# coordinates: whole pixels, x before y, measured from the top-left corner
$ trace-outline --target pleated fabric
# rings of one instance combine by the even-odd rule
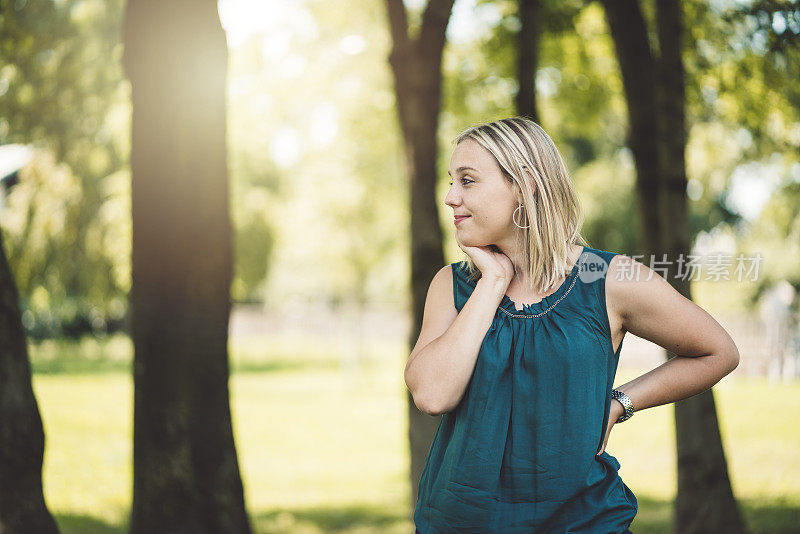
[[[442,416],[421,476],[414,516],[415,525],[421,534],[457,533],[567,533],[624,534],[638,510],[638,500],[619,475],[620,462],[606,451],[599,455],[610,408],[612,388],[621,346],[614,352],[605,302],[605,281],[609,262],[616,253],[585,247],[580,258],[558,290],[540,301],[517,310],[514,303],[505,295],[481,346],[473,374],[459,405]],[[468,280],[465,262],[452,263],[455,308],[460,312],[478,282]]]

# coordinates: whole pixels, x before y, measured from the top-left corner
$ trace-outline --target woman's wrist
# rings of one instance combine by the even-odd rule
[[[631,417],[632,417],[635,410],[631,399],[623,392],[614,388],[612,391],[612,400],[618,401],[614,405],[622,407],[621,414],[615,421],[620,422],[625,421]]]
[[[612,398],[611,403],[610,416],[610,420],[616,422],[623,415],[625,411],[624,407],[621,402],[617,400]]]
[[[477,285],[483,285],[489,287],[492,294],[500,301],[504,296],[509,284],[509,281],[501,277],[497,277],[490,275],[488,276],[483,276],[478,280]]]

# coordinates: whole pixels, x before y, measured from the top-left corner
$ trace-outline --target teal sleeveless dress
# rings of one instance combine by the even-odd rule
[[[606,451],[599,455],[610,410],[611,394],[621,346],[614,352],[605,302],[605,278],[613,253],[586,247],[563,284],[551,295],[518,311],[505,294],[481,345],[473,375],[458,406],[441,416],[419,483],[418,499],[413,516],[417,531],[423,534],[456,533],[569,533],[624,534],[638,511],[638,500],[617,474],[621,463]],[[455,308],[460,312],[478,283],[468,280],[465,262],[452,263]]]

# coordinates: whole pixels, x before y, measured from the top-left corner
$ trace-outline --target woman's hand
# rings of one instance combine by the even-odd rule
[[[611,430],[616,422],[624,413],[624,408],[621,403],[612,398],[610,409],[609,422],[606,429],[603,444],[600,451],[596,454],[599,455],[603,453],[606,447],[607,443]]]
[[[510,283],[514,276],[514,268],[510,258],[501,252],[493,245],[476,247],[463,245],[456,234],[456,240],[459,247],[466,253],[481,272],[482,276],[489,278],[496,278],[504,281]]]

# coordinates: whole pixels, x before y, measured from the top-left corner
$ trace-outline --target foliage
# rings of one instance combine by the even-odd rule
[[[129,253],[129,190],[125,163],[128,153],[128,133],[126,127],[126,93],[118,60],[120,52],[118,23],[123,3],[119,0],[48,1],[0,0],[0,126],[0,143],[26,143],[36,148],[37,158],[20,173],[20,182],[10,190],[0,220],[5,239],[9,261],[20,292],[26,329],[32,338],[112,331],[122,326],[130,274],[126,264]]]
[[[739,251],[746,253],[776,251],[769,256],[762,284],[739,288],[750,295],[741,301],[753,306],[761,290],[777,279],[787,277],[797,285],[798,271],[790,253],[783,260],[778,251],[796,235],[797,218],[778,214],[799,213],[796,195],[791,194],[800,180],[800,118],[798,38],[800,27],[797,2],[757,2],[750,6],[693,0],[681,3],[684,13],[684,55],[688,141],[686,152],[691,236],[715,235],[729,228],[735,233]],[[634,251],[636,206],[632,160],[626,145],[627,120],[624,96],[613,45],[600,2],[545,2],[537,81],[539,118],[567,161],[588,216],[583,231],[593,246],[630,254]],[[520,26],[514,1],[475,0],[475,29],[462,41],[451,39],[445,59],[447,101],[442,140],[446,144],[458,130],[472,123],[514,114],[513,101],[516,90],[516,36]],[[735,188],[736,175],[745,175],[747,185],[777,170],[769,202],[756,220],[747,220],[739,205],[758,202]],[[652,48],[658,53],[654,2],[642,2]],[[773,210],[768,207],[776,203],[786,208]]]
[[[278,252],[271,260],[271,271],[255,295],[269,306],[282,307],[296,300],[362,304],[368,301],[403,304],[406,284],[404,244],[408,229],[407,190],[388,62],[389,40],[384,1],[362,0],[343,10],[335,3],[310,0],[286,7],[282,20],[268,21],[231,48],[231,82],[230,121],[238,202],[254,202],[273,229]],[[262,174],[262,192],[250,185],[248,175]]]
[[[129,147],[130,87],[121,66],[121,26],[124,2],[93,0],[0,0],[0,103],[0,144],[19,143],[35,146],[35,159],[20,172],[19,182],[8,190],[0,219],[12,272],[18,285],[27,335],[34,339],[61,336],[78,337],[85,333],[103,334],[126,328],[127,297],[131,284],[130,261],[131,244]],[[233,157],[232,173],[240,180],[234,184],[233,217],[235,222],[236,262],[232,291],[234,299],[251,300],[266,276],[273,239],[263,200],[274,180],[264,155],[244,161]]]
[[[389,39],[384,0],[359,0],[344,11],[331,2],[304,0],[249,17],[256,28],[243,38],[230,26],[229,125],[231,197],[236,249],[232,299],[280,306],[295,299],[405,304],[407,283],[408,193],[388,63]],[[130,270],[129,86],[119,65],[122,0],[0,0],[0,143],[33,144],[37,154],[8,193],[0,217],[9,260],[20,291],[27,333],[34,338],[109,332],[125,327]],[[687,149],[691,231],[696,237],[726,227],[734,231],[740,251],[779,251],[797,235],[800,170],[800,103],[797,2],[758,1],[750,4],[684,1],[684,37],[689,138]],[[592,246],[628,253],[634,251],[636,206],[622,85],[604,15],[599,2],[546,0],[537,84],[541,122],[564,155],[587,213],[584,231]],[[515,0],[459,0],[450,24],[445,55],[438,202],[446,237],[452,229],[445,198],[451,138],[472,123],[515,114],[517,5]],[[735,176],[773,176],[769,199],[758,216],[746,218],[737,205]],[[797,264],[779,256],[768,259],[764,286],[783,276],[797,284]],[[654,44],[655,2],[643,2]],[[408,2],[412,32],[424,2]],[[451,259],[461,254],[450,236],[445,243]]]

